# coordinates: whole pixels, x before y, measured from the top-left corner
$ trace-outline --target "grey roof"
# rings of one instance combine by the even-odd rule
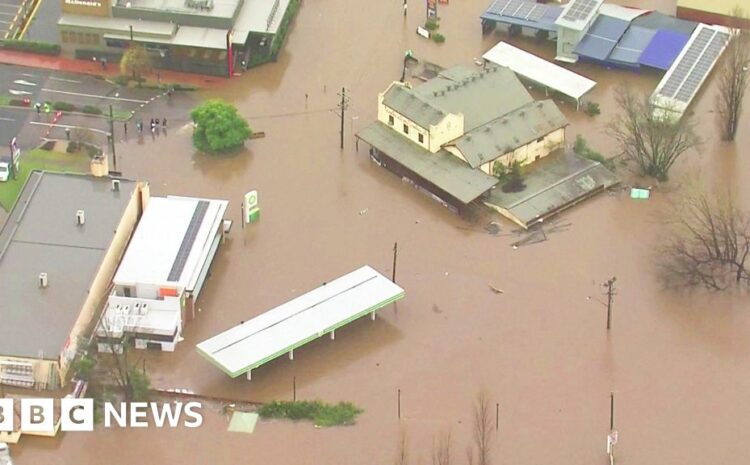
[[[400,135],[381,122],[375,122],[358,133],[356,136],[395,160],[402,165],[457,199],[465,204],[471,202],[498,183],[498,179],[479,170],[471,168],[453,155],[443,150],[433,154]]]
[[[58,21],[58,26],[64,26],[80,28],[88,28],[107,31],[127,33],[129,38],[130,27],[132,25],[135,37],[146,35],[155,36],[165,36],[170,37],[174,35],[177,26],[173,23],[115,18],[80,15],[63,14]]]
[[[568,125],[568,121],[551,99],[530,103],[474,130],[448,144],[456,146],[470,165],[475,168],[493,160],[506,153]]]
[[[384,95],[384,104],[402,114],[425,129],[443,119],[447,113],[462,113],[464,117],[464,131],[467,132],[514,110],[534,100],[515,74],[509,68],[492,66],[485,70],[474,70],[459,65],[442,71],[434,78],[412,89],[397,85],[392,86]]]
[[[109,247],[124,211],[136,187],[135,182],[122,179],[119,192],[112,191],[110,178],[96,178],[84,175],[32,172],[0,234],[0,354],[24,357],[39,357],[41,353],[46,359],[56,359],[62,350],[86,299],[91,285],[103,258]],[[38,274],[47,272],[49,285],[43,289],[38,286]],[[85,222],[83,226],[76,226],[76,210],[85,210]]]
[[[537,3],[532,0],[493,0],[493,2],[488,8],[480,17],[484,19],[507,24],[514,24],[531,28],[545,30],[552,32],[557,32],[557,27],[554,22],[559,16],[563,10],[561,6],[543,4]]]
[[[630,23],[627,21],[601,14],[597,17],[582,39],[575,48],[574,53],[580,56],[602,61],[608,57],[628,28]]]
[[[278,30],[284,15],[289,5],[290,0],[280,0],[277,6],[275,0],[245,0],[235,22],[233,30],[233,43],[238,44],[245,44],[249,33],[264,33],[275,34]]]
[[[133,10],[154,10],[167,13],[186,14],[222,18],[234,18],[237,10],[241,3],[241,0],[211,0],[211,8],[201,8],[188,6],[189,2],[184,0],[118,0],[115,6],[124,7]]]
[[[499,188],[492,191],[485,204],[501,209],[514,220],[525,227],[529,226],[603,190],[619,183],[619,179],[599,163],[561,149],[525,167],[526,173],[524,181],[527,187],[519,193],[505,193]]]
[[[642,15],[633,20],[633,24],[642,27],[655,30],[665,29],[690,35],[697,26],[697,22],[682,19],[666,15],[657,11],[653,11],[645,15]]]

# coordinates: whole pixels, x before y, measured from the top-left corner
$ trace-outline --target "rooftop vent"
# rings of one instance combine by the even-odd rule
[[[78,210],[76,213],[76,219],[77,225],[81,226],[85,224],[85,211],[83,210]]]
[[[112,181],[112,190],[116,192],[120,190],[120,180],[115,179],[113,180]]]
[[[44,273],[39,273],[39,287],[44,288],[48,287],[48,277],[47,273],[42,272]]]

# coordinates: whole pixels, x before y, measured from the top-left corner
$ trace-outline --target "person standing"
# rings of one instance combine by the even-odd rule
[[[407,15],[407,0],[403,0],[403,12],[405,18]]]
[[[164,118],[162,120],[162,126],[165,130],[167,126],[167,120],[168,119]]]

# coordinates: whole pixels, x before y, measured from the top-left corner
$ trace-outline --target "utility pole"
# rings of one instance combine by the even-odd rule
[[[613,277],[607,281],[604,285],[606,290],[607,300],[607,330],[610,330],[611,326],[611,315],[613,302],[613,298],[616,293],[615,291],[614,284],[616,280],[616,277]]]
[[[345,112],[348,107],[349,98],[346,94],[346,88],[342,87],[340,92],[341,100],[340,104],[338,105],[340,120],[340,148],[343,149],[344,147],[344,132],[345,116]]]
[[[109,106],[109,125],[110,131],[109,138],[111,147],[113,162],[113,170],[117,172],[117,165],[115,148],[114,131],[113,112],[113,108],[111,104]]]
[[[614,431],[614,396],[613,392],[611,392],[610,397],[610,431]]]
[[[392,278],[392,282],[394,282],[395,284],[396,274],[397,257],[398,251],[398,246],[397,242],[394,243],[393,252],[393,259]]]

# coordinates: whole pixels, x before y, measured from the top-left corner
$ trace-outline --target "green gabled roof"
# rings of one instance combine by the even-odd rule
[[[410,88],[399,85],[393,85],[384,96],[384,104],[412,121],[425,129],[429,129],[430,126],[438,123],[444,119],[446,115],[444,111],[431,105],[427,100],[420,97]]]
[[[433,154],[391,129],[386,125],[377,121],[358,133],[358,137],[387,155],[415,173],[465,204],[470,203],[498,183],[498,179],[468,165],[446,151],[441,151]]]
[[[568,121],[551,99],[530,103],[471,131],[447,145],[456,146],[470,165],[475,168],[493,160],[506,153],[568,125]]]

